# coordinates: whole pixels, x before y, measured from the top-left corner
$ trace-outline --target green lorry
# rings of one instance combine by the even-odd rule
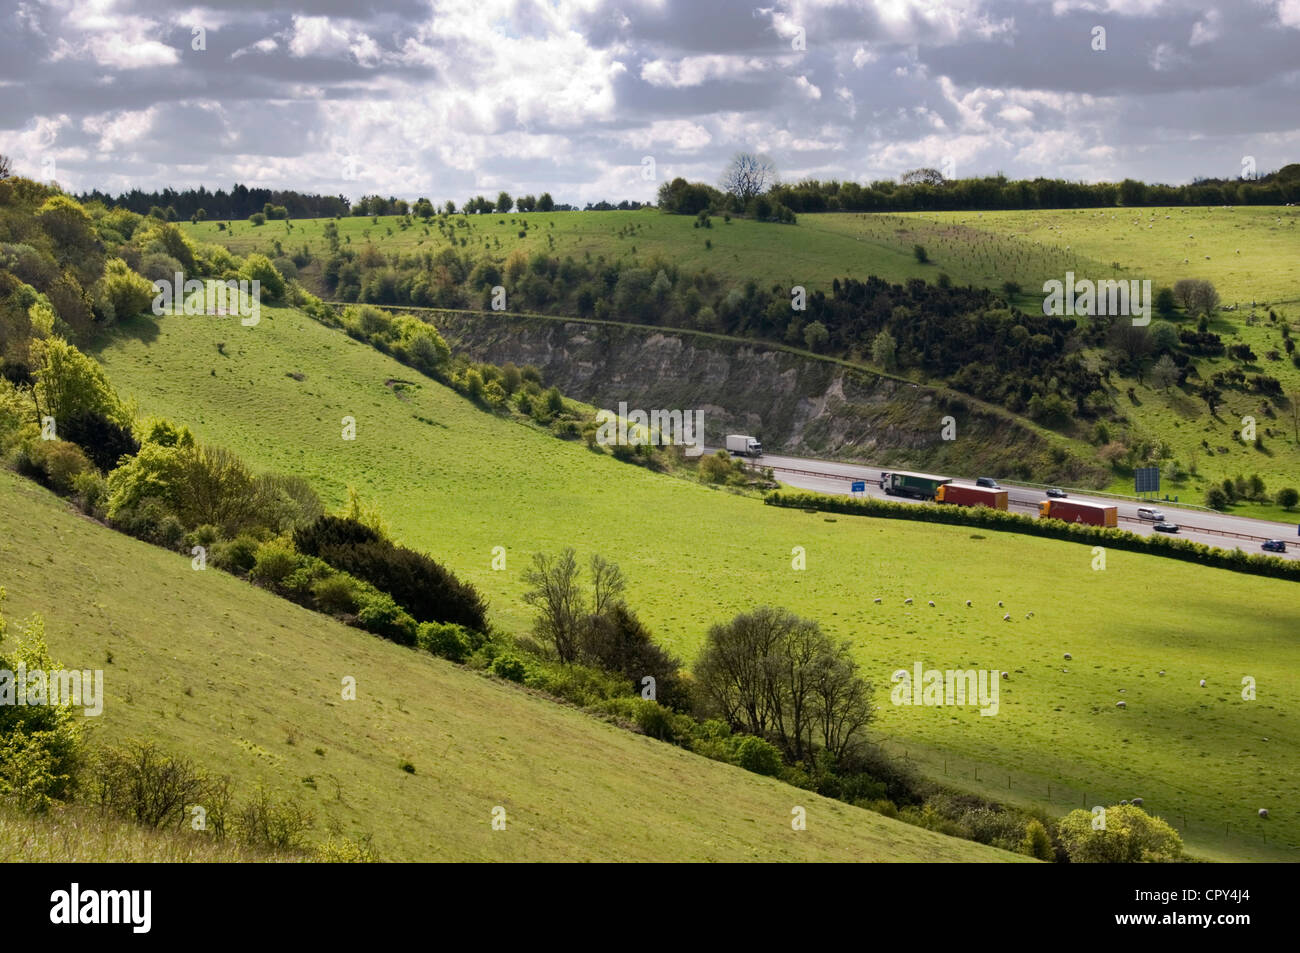
[[[951,483],[951,478],[928,474],[899,471],[895,472],[881,472],[880,488],[888,495],[908,496],[919,499],[934,500],[939,486]]]

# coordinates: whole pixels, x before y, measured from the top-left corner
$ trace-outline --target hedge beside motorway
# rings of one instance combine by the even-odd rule
[[[1300,562],[1278,557],[1217,548],[1174,536],[1156,534],[1143,536],[1125,530],[1072,523],[1054,519],[1040,519],[985,507],[906,503],[870,498],[857,499],[806,492],[774,491],[764,498],[768,505],[848,515],[941,523],[1021,533],[1178,559],[1216,568],[1295,581],[1300,581]]]

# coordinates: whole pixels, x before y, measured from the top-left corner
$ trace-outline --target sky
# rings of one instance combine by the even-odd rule
[[[714,184],[737,151],[766,154],[787,183],[810,177],[871,182],[927,165],[955,177],[990,174],[1092,181],[1130,178],[1171,183],[1270,171],[1300,159],[1300,0],[757,0],[317,0],[223,0],[192,6],[155,0],[0,0],[0,152],[10,156],[17,174],[57,181],[68,191],[254,186],[357,196],[374,193],[461,203],[474,194],[550,192],[558,203],[653,199],[660,183],[677,176]]]

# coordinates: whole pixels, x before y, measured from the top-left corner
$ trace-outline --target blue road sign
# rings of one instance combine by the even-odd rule
[[[856,493],[865,492],[865,481],[854,481],[851,485],[851,492]]]

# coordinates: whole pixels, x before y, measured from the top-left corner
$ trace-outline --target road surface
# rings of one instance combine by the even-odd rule
[[[1266,538],[1284,539],[1288,547],[1285,554],[1270,553],[1292,559],[1300,558],[1300,536],[1295,525],[1185,508],[1161,502],[1135,503],[1071,492],[1069,499],[1117,506],[1120,528],[1144,535],[1153,534],[1152,522],[1137,518],[1138,506],[1149,506],[1165,514],[1168,520],[1180,526],[1179,537],[1225,549],[1239,548],[1248,553],[1264,553],[1259,544]],[[901,502],[918,502],[906,497],[887,496],[879,485],[882,468],[765,453],[751,463],[760,468],[772,467],[776,479],[789,486],[830,494],[850,495],[850,482],[857,480],[866,481],[866,495]],[[1009,511],[1037,516],[1039,502],[1047,498],[1043,490],[1000,481],[1007,491]],[[974,477],[954,477],[959,482],[974,483]]]

